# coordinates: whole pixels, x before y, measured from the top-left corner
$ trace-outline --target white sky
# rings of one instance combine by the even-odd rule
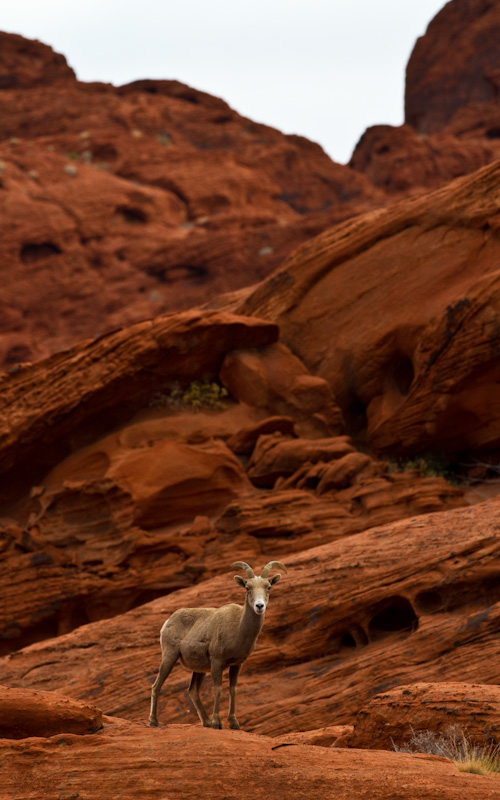
[[[0,4],[0,29],[43,41],[65,55],[81,81],[100,80],[118,85],[140,78],[174,78],[223,98],[241,114],[289,133],[298,133],[320,143],[333,159],[345,164],[363,131],[370,125],[381,123],[400,125],[403,121],[404,76],[406,64],[417,37],[423,34],[429,22],[445,4],[445,0],[300,0],[134,0],[4,0]]]

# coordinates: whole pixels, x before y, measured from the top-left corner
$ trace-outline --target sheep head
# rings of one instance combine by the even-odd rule
[[[255,576],[253,569],[246,562],[240,561],[232,564],[230,568],[241,568],[245,570],[248,576],[246,579],[239,576],[234,576],[235,582],[246,590],[246,602],[258,616],[264,615],[269,599],[270,588],[281,580],[281,575],[278,573],[269,578],[267,578],[270,568],[281,568],[287,575],[287,569],[281,562],[275,561],[271,561],[264,567],[260,576]]]

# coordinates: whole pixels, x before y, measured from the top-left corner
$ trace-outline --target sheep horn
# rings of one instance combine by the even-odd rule
[[[231,566],[231,570],[233,568],[242,568],[246,571],[248,578],[253,578],[255,577],[254,572],[250,565],[245,562],[241,561],[236,561],[238,562],[234,562]]]
[[[288,570],[281,562],[277,561],[270,561],[263,569],[261,573],[261,577],[267,578],[270,569],[274,568],[281,569],[286,574],[288,574]]]

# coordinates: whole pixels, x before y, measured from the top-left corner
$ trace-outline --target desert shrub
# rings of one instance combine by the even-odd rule
[[[396,461],[390,463],[390,469],[395,472],[418,471],[422,477],[442,477],[449,482],[456,485],[458,481],[458,476],[452,465],[443,453],[436,451],[429,451],[406,458],[401,458]]]
[[[168,393],[158,392],[152,397],[149,404],[151,407],[158,408],[166,407],[174,409],[180,409],[185,408],[193,410],[208,409],[219,410],[225,407],[226,400],[228,396],[227,389],[214,381],[207,381],[193,381],[187,389],[183,389],[178,382],[173,384]]]
[[[393,743],[394,749],[399,752],[416,753],[427,753],[441,756],[452,760],[460,771],[469,772],[482,775],[500,772],[500,744],[495,743],[480,745],[473,743],[467,733],[455,726],[450,726],[444,732],[439,734],[429,730],[421,731],[412,731],[412,737],[409,742],[400,747]]]

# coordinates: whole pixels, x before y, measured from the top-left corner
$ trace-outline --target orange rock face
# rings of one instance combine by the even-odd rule
[[[11,688],[0,686],[0,739],[25,739],[31,737],[49,737],[64,733],[73,734],[91,734],[102,728],[102,714],[100,710],[88,704],[52,693]]]
[[[332,229],[297,250],[274,275],[265,281],[239,306],[242,311],[272,320],[280,326],[283,341],[303,360],[312,373],[326,379],[342,409],[350,432],[365,439],[378,452],[419,452],[437,448],[449,453],[495,450],[499,444],[500,397],[496,379],[499,367],[497,319],[498,313],[498,241],[496,233],[500,225],[497,196],[500,166],[496,163],[433,193],[356,219]]]
[[[402,746],[410,742],[414,733],[429,732],[444,734],[451,728],[466,734],[472,742],[480,746],[485,746],[494,741],[498,741],[500,730],[500,687],[471,683],[419,683],[409,686],[401,686],[376,695],[365,708],[360,711],[356,719],[354,731],[346,736],[348,746],[356,748],[381,749],[394,749],[394,745]]]
[[[497,528],[498,500],[471,507],[416,517],[383,525],[290,555],[290,537],[285,527],[280,538],[266,540],[265,529],[262,555],[252,559],[237,534],[227,549],[226,567],[216,576],[162,597],[119,616],[82,626],[64,636],[29,646],[0,660],[0,682],[13,686],[55,691],[96,704],[105,713],[145,721],[148,713],[150,687],[160,663],[159,632],[164,620],[177,608],[221,605],[242,600],[242,590],[234,584],[228,558],[247,558],[257,568],[275,556],[290,570],[273,593],[256,649],[245,664],[238,685],[237,713],[242,729],[274,736],[354,722],[357,714],[375,694],[384,695],[390,689],[418,682],[500,683],[498,629],[500,614],[498,579],[500,540]],[[190,721],[199,724],[186,693],[190,674],[175,666],[160,695],[159,720],[161,725]],[[211,703],[211,686],[207,680],[206,703]],[[225,682],[223,715],[227,706],[227,690]]]
[[[361,138],[352,155],[350,166],[364,174],[378,187],[392,195],[406,195],[440,186],[456,177],[467,174],[500,157],[500,104],[498,100],[500,84],[500,57],[496,43],[500,34],[500,13],[496,4],[482,0],[454,0],[448,2],[430,23],[425,34],[417,40],[406,69],[405,126],[378,125],[368,129]]]
[[[173,81],[139,81],[119,88],[99,83],[78,83],[64,58],[43,44],[0,33],[3,67],[0,71],[0,230],[3,246],[0,316],[0,368],[35,360],[65,348],[77,341],[173,309],[186,308],[263,278],[293,247],[329,225],[383,201],[383,196],[365,177],[347,167],[334,164],[318,145],[242,118],[222,100]]]
[[[326,381],[314,377],[284,345],[274,342],[279,332],[274,324],[222,312],[192,311],[141,323],[5,376],[2,385],[2,548],[4,607],[0,612],[2,653],[68,631],[85,623],[109,617],[217,573],[235,560],[236,546],[250,558],[264,558],[268,548],[281,547],[283,534],[288,537],[290,553],[388,520],[464,504],[463,494],[440,480],[420,480],[416,474],[390,474],[386,465],[358,452],[342,432],[343,418]],[[216,399],[213,407],[190,407],[190,398],[198,402],[206,380],[214,382],[220,377],[230,391],[227,400]]]
[[[424,196],[421,190],[487,163],[495,156],[495,100],[486,99],[473,127],[469,94],[442,131],[371,129],[354,154],[365,176],[331,163],[317,146],[240,118],[222,101],[173,81],[142,81],[123,87],[78,83],[64,59],[39,43],[0,35],[0,196],[4,275],[0,310],[0,363],[10,367],[0,380],[0,738],[1,796],[24,798],[119,796],[125,798],[286,797],[391,800],[498,800],[498,778],[463,774],[447,759],[383,750],[406,742],[414,729],[440,733],[452,722],[481,745],[499,737],[500,500],[469,505],[463,490],[395,463],[393,458],[439,448],[451,459],[498,463],[499,433],[498,249],[500,161]],[[147,727],[151,686],[160,665],[159,628],[176,609],[244,602],[229,565],[240,558],[256,568],[277,558],[289,569],[272,595],[261,635],[241,674],[236,705],[242,731],[202,729],[186,692],[190,676],[178,664],[164,685],[159,702],[160,730]],[[489,3],[454,1],[442,11],[453,22],[473,11],[469,41],[487,43],[496,18]],[[368,210],[296,248],[275,273],[264,277],[294,246],[331,224]],[[167,314],[158,312],[210,298],[204,307]],[[372,209],[399,194],[418,195],[385,209]],[[208,708],[213,700],[209,679],[201,693]],[[437,108],[432,90],[428,126]],[[490,78],[492,60],[480,66]],[[224,682],[222,716],[229,699]]]
[[[497,4],[484,0],[455,0],[446,5],[430,23],[424,36],[418,39],[408,64],[406,75],[405,112],[406,121],[420,132],[427,133],[442,129],[453,117],[456,112],[466,106],[497,103],[500,86],[500,56],[496,44],[500,35],[500,11]]]
[[[494,800],[497,796],[498,778],[463,774],[449,761],[433,756],[341,750],[303,745],[286,746],[277,744],[275,740],[238,731],[218,731],[181,725],[158,730],[119,720],[107,719],[104,730],[93,736],[60,736],[47,739],[29,739],[13,743],[0,740],[0,758],[5,796],[21,796],[27,800],[38,800],[48,785],[52,793],[93,797],[97,791],[102,797],[119,795],[127,800],[141,796],[150,800],[160,800],[166,796],[183,800],[204,797],[223,797],[234,800],[241,797],[242,785],[249,796],[257,798],[270,794],[278,800],[293,796],[299,800],[338,798],[344,800],[364,796],[379,800],[461,800],[465,792],[470,800]]]
[[[485,131],[477,131],[474,137],[466,138],[448,130],[427,134],[423,134],[406,124],[399,127],[379,125],[368,128],[357,144],[349,163],[351,167],[366,175],[373,184],[393,197],[410,195],[437,188],[458,177],[473,172],[500,157],[500,143],[484,135]]]

